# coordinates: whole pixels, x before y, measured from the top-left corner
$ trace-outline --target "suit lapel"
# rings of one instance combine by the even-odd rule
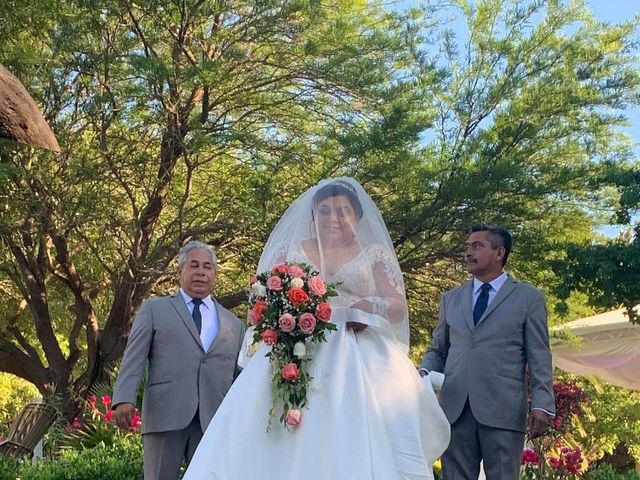
[[[508,276],[507,279],[502,286],[491,303],[487,307],[487,308],[481,318],[479,319],[478,324],[482,323],[487,316],[500,305],[505,298],[514,290],[516,286],[516,282],[512,278]]]
[[[470,330],[473,330],[475,327],[473,323],[472,305],[473,295],[473,279],[464,284],[461,291],[462,297],[461,306],[462,310],[463,318]]]
[[[203,348],[200,337],[195,326],[193,319],[180,293],[171,296],[170,300],[172,305],[175,309],[191,335],[201,348]]]
[[[229,313],[214,299],[214,305],[216,309],[219,325],[218,332],[214,340],[207,351],[208,354],[213,351],[219,343],[224,343],[229,335],[230,321],[228,317]]]

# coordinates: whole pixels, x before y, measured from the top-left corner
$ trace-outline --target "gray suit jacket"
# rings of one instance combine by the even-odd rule
[[[238,318],[215,301],[220,324],[218,333],[209,350],[205,352],[190,313],[179,292],[170,296],[151,299],[144,302],[133,323],[113,394],[113,405],[126,402],[135,403],[144,369],[148,366],[148,374],[142,408],[142,433],[159,432],[183,429],[189,424],[198,408],[201,426],[205,430],[238,372],[236,363],[243,338],[243,326]]]
[[[445,293],[440,301],[439,323],[434,331],[432,345],[421,362],[421,368],[443,372],[445,377],[440,396],[440,403],[447,417],[452,424],[459,418],[468,397],[474,417],[478,422],[492,427],[526,432],[527,404],[527,387],[525,369],[527,365],[530,373],[531,407],[556,412],[552,386],[552,366],[547,324],[547,315],[545,301],[542,293],[532,286],[509,277],[488,307],[475,327],[472,316],[472,280]]]

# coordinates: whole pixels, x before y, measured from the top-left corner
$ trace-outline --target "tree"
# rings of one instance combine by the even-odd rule
[[[225,278],[225,269],[249,272],[270,225],[296,192],[335,170],[343,159],[334,156],[333,135],[378,114],[376,107],[391,81],[390,63],[400,62],[403,49],[398,24],[390,14],[360,3],[336,1],[329,7],[316,2],[244,1],[86,2],[64,1],[20,6],[11,11],[17,20],[3,23],[3,37],[13,40],[3,46],[1,59],[36,91],[60,139],[64,153],[57,159],[24,149],[6,150],[1,163],[3,214],[0,230],[3,245],[3,307],[8,314],[0,341],[1,369],[27,379],[43,390],[50,383],[69,400],[86,392],[121,356],[134,312],[152,290],[163,291],[170,276],[170,265],[182,243],[197,236],[221,248],[222,291],[233,292],[227,304],[236,305],[240,286],[238,274]]]
[[[64,153],[57,157],[23,148],[4,150],[0,160],[2,321],[0,325],[0,369],[28,379],[42,390],[50,382],[68,401],[87,392],[121,356],[134,313],[145,297],[175,288],[171,273],[176,252],[185,241],[197,237],[218,247],[221,256],[218,292],[228,307],[238,305],[270,229],[294,197],[321,178],[342,174],[355,176],[373,196],[389,226],[409,288],[414,339],[420,349],[435,321],[438,294],[464,275],[456,266],[467,227],[476,219],[502,223],[516,232],[515,272],[539,284],[554,279],[549,267],[570,238],[586,238],[594,221],[588,212],[610,205],[606,190],[592,192],[591,184],[602,160],[629,151],[614,135],[624,118],[603,112],[632,102],[639,86],[630,52],[635,23],[616,26],[596,24],[581,6],[538,1],[528,3],[484,0],[472,8],[465,2],[457,2],[471,30],[463,55],[458,53],[451,36],[436,18],[439,5],[396,14],[373,2],[166,0],[151,2],[112,0],[93,2],[37,0],[2,9],[13,13],[0,24],[0,62],[10,67],[41,103],[47,119],[53,124]]]
[[[640,313],[636,308],[640,301],[640,287],[637,276],[640,272],[640,224],[636,224],[634,228],[622,233],[618,238],[591,242],[575,242],[568,247],[566,258],[555,263],[554,269],[562,280],[556,290],[560,299],[566,299],[574,291],[586,292],[589,303],[599,308],[610,309],[624,307],[632,323],[640,323]],[[619,204],[614,222],[622,224],[629,223],[640,205],[639,189],[640,183],[640,173],[637,168],[631,168],[627,165],[609,165],[605,175],[613,180],[617,186],[619,194]]]

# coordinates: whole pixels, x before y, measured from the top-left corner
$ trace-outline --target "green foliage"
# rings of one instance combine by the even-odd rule
[[[17,477],[19,466],[19,462],[10,459],[6,459],[0,456],[0,480],[14,480],[19,477]]]
[[[580,291],[586,293],[591,304],[601,308],[611,309],[625,306],[631,322],[640,324],[640,313],[633,308],[640,303],[640,284],[637,279],[640,267],[640,226],[637,226],[632,240],[624,237],[598,244],[575,244],[568,247],[566,260],[555,264],[555,270],[564,281],[558,285],[557,292],[561,298],[566,298],[574,291]]]
[[[632,168],[632,144],[619,132],[625,122],[621,109],[636,103],[640,81],[635,54],[636,21],[611,26],[594,21],[580,2],[492,0],[454,2],[454,9],[469,26],[469,41],[456,41],[444,18],[452,12],[436,1],[403,13],[386,10],[381,1],[332,1],[201,1],[183,8],[168,0],[156,2],[109,0],[100,3],[38,0],[33,2],[8,2],[0,29],[0,61],[16,74],[38,102],[56,132],[63,151],[59,156],[21,147],[0,150],[0,266],[0,369],[24,378],[43,391],[46,384],[55,384],[68,419],[75,414],[74,398],[86,396],[92,383],[106,381],[109,368],[121,357],[132,317],[144,298],[176,289],[173,260],[182,243],[196,237],[219,248],[220,265],[217,294],[229,307],[238,306],[270,229],[296,196],[321,178],[342,174],[355,176],[373,196],[386,220],[406,275],[415,350],[424,348],[435,323],[438,295],[464,277],[459,261],[467,228],[478,220],[502,224],[513,231],[516,244],[510,267],[515,276],[547,287],[557,281],[550,263],[564,258],[567,243],[585,241],[602,219],[592,212],[615,210],[622,194],[611,194],[628,179],[605,172],[605,165],[625,162]]]
[[[0,434],[7,434],[10,427],[10,423],[17,415],[22,407],[33,400],[38,394],[37,389],[35,387],[24,380],[12,375],[0,372]]]
[[[142,443],[139,436],[129,436],[114,444],[109,446],[102,444],[90,449],[72,450],[64,450],[58,459],[50,460],[44,460],[33,466],[24,465],[19,472],[21,480],[85,480],[89,479],[102,480],[139,480],[142,476]]]
[[[601,464],[586,474],[585,477],[586,480],[640,480],[640,474],[633,471],[630,471],[626,473],[620,473],[615,471],[612,466],[605,464]]]

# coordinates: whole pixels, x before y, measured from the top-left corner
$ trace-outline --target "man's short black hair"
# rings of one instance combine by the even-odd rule
[[[500,226],[484,224],[483,222],[472,226],[471,228],[471,232],[477,232],[484,231],[489,232],[489,236],[491,247],[495,249],[502,247],[506,250],[503,258],[502,265],[505,265],[512,247],[512,237],[509,231]]]

